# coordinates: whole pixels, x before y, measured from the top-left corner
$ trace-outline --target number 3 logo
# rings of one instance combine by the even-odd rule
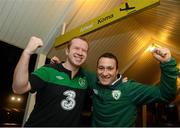
[[[61,101],[61,105],[64,110],[71,110],[75,107],[76,103],[75,99],[76,95],[76,93],[75,92],[71,90],[68,90],[64,92],[63,95],[67,96],[66,99],[65,99]]]

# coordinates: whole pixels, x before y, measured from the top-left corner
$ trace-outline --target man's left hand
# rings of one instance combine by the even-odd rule
[[[171,57],[171,54],[169,49],[167,48],[154,48],[153,52],[152,50],[152,55],[159,61],[163,63],[166,62],[170,61]]]

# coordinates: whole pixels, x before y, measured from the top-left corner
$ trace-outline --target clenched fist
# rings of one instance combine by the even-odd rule
[[[158,61],[163,62],[161,63],[168,62],[171,58],[171,54],[169,49],[167,48],[154,48],[152,52],[152,54]]]
[[[34,54],[37,49],[43,46],[43,41],[39,38],[34,36],[32,37],[31,37],[24,51],[25,52],[29,54],[30,55]]]

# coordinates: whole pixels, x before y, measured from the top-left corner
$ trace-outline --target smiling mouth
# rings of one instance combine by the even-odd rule
[[[75,58],[77,62],[78,60],[79,62],[83,60],[82,58]]]
[[[111,79],[109,78],[100,78],[104,81],[107,81]]]
[[[83,59],[83,57],[78,55],[74,55],[75,58],[78,59]]]

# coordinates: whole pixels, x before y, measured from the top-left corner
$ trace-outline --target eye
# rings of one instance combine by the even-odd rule
[[[77,47],[74,47],[75,50],[79,50],[81,48]]]
[[[85,49],[82,49],[83,52],[87,52],[89,50]]]
[[[113,70],[115,68],[111,67],[107,67],[107,70]]]
[[[101,66],[98,67],[99,70],[103,70],[105,68]]]

